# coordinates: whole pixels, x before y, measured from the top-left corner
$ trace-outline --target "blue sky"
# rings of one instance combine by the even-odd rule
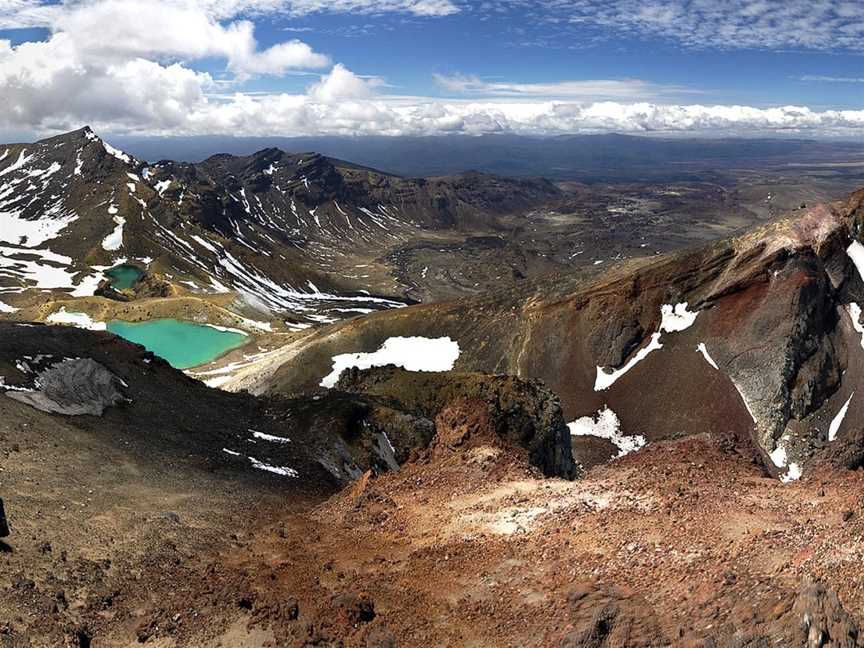
[[[864,131],[864,2],[845,0],[501,0],[492,3],[457,0],[111,0],[0,0],[0,92],[13,105],[0,119],[0,130],[46,132],[87,122],[109,132],[168,134],[416,134],[510,132],[537,134],[592,132],[761,134],[859,137]]]
[[[689,99],[757,105],[799,104],[847,109],[864,108],[864,59],[861,52],[765,49],[690,48],[674,40],[651,35],[624,38],[612,31],[577,26],[565,28],[531,22],[532,11],[519,8],[501,15],[485,15],[470,11],[444,17],[419,19],[402,16],[352,16],[312,15],[299,18],[283,17],[260,23],[261,44],[270,45],[292,34],[331,56],[357,73],[385,77],[392,93],[451,95],[434,83],[433,75],[475,75],[490,81],[541,82],[601,79],[640,79],[663,85],[683,86],[705,96],[689,95]],[[860,79],[856,82],[816,80],[816,77]],[[261,87],[278,88],[281,81],[270,80]],[[294,79],[292,86],[302,88],[303,80]]]

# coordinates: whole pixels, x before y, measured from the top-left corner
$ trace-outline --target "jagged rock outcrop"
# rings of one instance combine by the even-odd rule
[[[511,445],[526,448],[530,462],[547,475],[572,478],[578,474],[572,455],[570,438],[557,397],[538,381],[525,381],[515,377],[477,374],[410,372],[391,365],[364,370],[352,369],[344,371],[335,389],[384,398],[396,407],[436,421],[438,439],[453,437],[454,429],[465,425],[464,414],[474,408],[483,408],[498,436]],[[454,436],[461,442],[470,434],[464,428]]]
[[[841,604],[835,591],[821,583],[810,579],[804,579],[792,610],[790,634],[794,633],[797,645],[804,645],[808,648],[855,648],[862,645],[859,639],[859,629],[857,624]],[[800,623],[795,628],[795,621]]]
[[[45,412],[73,416],[87,415],[101,416],[106,408],[126,402],[126,398],[122,392],[123,383],[119,378],[99,363],[89,358],[69,358],[56,363],[41,371],[35,376],[33,389],[29,391],[10,391],[7,395],[11,398],[28,404]]]

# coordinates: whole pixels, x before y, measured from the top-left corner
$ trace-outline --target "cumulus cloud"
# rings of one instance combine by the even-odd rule
[[[26,104],[18,100],[18,125],[29,124],[44,130],[64,130],[90,123],[99,130],[127,133],[189,135],[213,134],[236,135],[417,135],[510,133],[536,135],[596,132],[734,134],[771,133],[817,135],[864,135],[864,111],[815,111],[805,107],[789,106],[770,108],[605,101],[593,102],[487,99],[479,101],[444,100],[425,97],[392,97],[375,94],[376,81],[359,77],[339,64],[301,94],[254,95],[241,93],[216,98],[207,92],[213,80],[176,64],[166,66],[140,59],[117,66],[81,85],[72,68],[55,78],[45,79],[41,90],[28,93]]]
[[[0,28],[9,21],[49,27],[46,40],[15,45],[0,39],[0,130],[47,133],[76,128],[87,122],[103,132],[173,135],[225,134],[230,135],[412,135],[506,133],[542,135],[615,131],[633,133],[785,133],[823,135],[864,135],[864,111],[818,111],[796,106],[765,108],[687,103],[681,100],[687,89],[652,84],[639,80],[564,81],[545,83],[492,82],[469,76],[438,76],[439,85],[457,98],[403,97],[381,94],[383,79],[358,75],[340,63],[330,68],[330,59],[295,39],[263,48],[256,42],[252,15],[277,11],[299,14],[316,12],[349,11],[364,13],[397,12],[438,17],[460,9],[452,0],[193,0],[72,0],[49,4],[39,0],[0,0]],[[577,10],[592,7],[592,20],[611,20],[617,10],[638,9],[640,29],[678,21],[683,5],[677,2],[614,0],[601,4],[584,0],[554,0],[556,11],[568,8],[571,19],[580,19]],[[319,79],[302,92],[263,94],[243,93],[242,81],[253,76],[282,74],[296,70],[324,70]],[[736,15],[762,20],[761,0],[744,8],[739,0],[687,0],[687,8],[717,21],[712,5],[723,4]],[[225,73],[218,78],[190,66],[190,61],[222,59]],[[816,11],[826,4],[843,9],[832,0],[819,0]],[[857,3],[842,11],[854,19]]]
[[[425,17],[445,16],[460,12],[460,7],[451,0],[169,0],[176,7],[202,12],[216,20],[228,20],[243,15],[249,16],[275,14],[302,16],[313,14],[404,14]],[[0,29],[24,27],[50,27],[66,13],[78,11],[100,2],[96,0],[0,0]],[[157,11],[167,4],[166,0],[139,2],[143,11]]]
[[[324,104],[349,99],[366,99],[372,96],[376,87],[384,85],[384,81],[378,77],[362,78],[356,75],[341,64],[337,64],[331,71],[318,82],[309,87],[308,92],[310,99]]]
[[[189,61],[211,57],[224,59],[227,63],[227,69],[241,77],[263,74],[280,75],[291,69],[313,69],[326,67],[330,62],[327,56],[315,52],[305,43],[295,40],[277,44],[265,50],[260,50],[254,36],[254,25],[244,19],[223,25],[210,14],[197,7],[165,0],[143,3],[132,0],[102,0],[61,7],[51,15],[50,25],[53,35],[47,43],[30,43],[34,47],[53,48],[53,41],[62,41],[70,56],[83,65],[96,67],[120,63],[138,58],[162,61],[181,59]]]
[[[583,29],[597,27],[618,37],[646,36],[663,38],[693,49],[722,49],[819,50],[827,51],[838,50],[861,51],[864,47],[864,3],[856,0],[605,0],[501,0],[496,5],[496,11],[503,7],[530,10],[535,22]]]

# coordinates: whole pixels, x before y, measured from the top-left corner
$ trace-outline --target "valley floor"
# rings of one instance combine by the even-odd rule
[[[741,646],[805,644],[808,628],[801,624],[806,611],[813,627],[821,623],[838,646],[859,645],[847,636],[855,621],[840,606],[853,613],[864,606],[864,583],[861,579],[864,473],[814,470],[798,483],[783,484],[717,441],[702,437],[653,444],[572,482],[540,478],[517,451],[495,444],[456,448],[437,443],[397,472],[362,480],[335,496],[298,491],[293,481],[274,476],[248,477],[206,464],[168,465],[136,455],[108,435],[70,427],[61,420],[0,396],[0,488],[13,531],[0,553],[0,645],[7,646],[318,646]],[[827,586],[806,585],[811,576]]]

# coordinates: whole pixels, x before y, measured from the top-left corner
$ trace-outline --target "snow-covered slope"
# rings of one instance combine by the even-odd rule
[[[163,280],[184,291],[201,294],[234,292],[253,307],[281,314],[296,328],[403,305],[406,286],[398,282],[382,258],[392,249],[417,238],[419,233],[472,226],[507,210],[532,207],[557,196],[559,191],[546,182],[506,180],[480,174],[451,178],[409,180],[311,154],[291,154],[272,148],[247,157],[217,155],[197,165],[164,161],[150,166],[117,149],[86,128],[33,144],[0,146],[0,295],[34,289],[64,291],[76,296],[93,295],[106,269],[126,261],[156,272]]]

